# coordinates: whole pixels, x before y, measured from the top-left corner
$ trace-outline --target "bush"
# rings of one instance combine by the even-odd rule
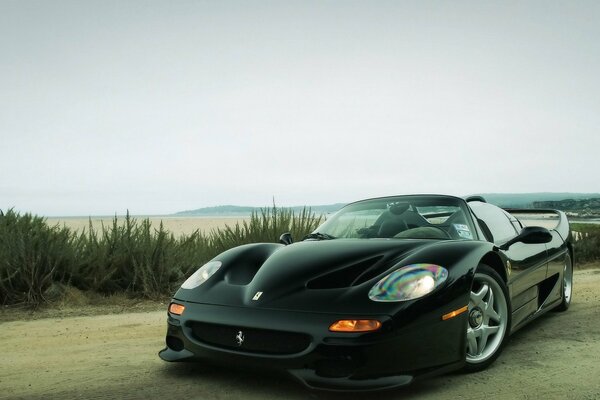
[[[78,274],[72,278],[72,284],[81,289],[92,290],[102,293],[112,293],[124,291],[141,294],[148,297],[155,297],[170,290],[182,277],[180,242],[170,233],[164,230],[162,222],[158,229],[153,229],[149,220],[145,219],[139,221],[127,215],[122,225],[115,216],[112,225],[107,227],[103,226],[98,233],[91,224],[87,234],[82,234],[76,244],[79,264],[77,268]]]
[[[222,229],[215,229],[210,235],[210,240],[213,247],[216,251],[215,255],[235,246],[243,244],[263,242],[271,242],[278,241],[280,235],[285,232],[290,232],[296,240],[300,239],[315,229],[322,222],[322,216],[317,216],[308,209],[303,209],[297,216],[292,210],[283,208],[274,207],[270,209],[261,209],[260,212],[252,212],[250,220],[242,223],[236,223],[234,227],[227,226]]]
[[[579,224],[575,223],[571,224],[571,228],[574,240],[574,258],[577,263],[581,263],[599,261],[600,259],[600,225],[596,224]]]
[[[289,231],[298,239],[317,228],[323,218],[306,209],[297,214],[288,209],[274,207],[253,213],[249,221],[215,230],[206,235],[198,231],[177,238],[160,224],[158,228],[153,228],[149,219],[138,220],[127,214],[122,224],[116,216],[111,225],[95,229],[91,222],[87,231],[75,233],[65,227],[49,226],[44,218],[28,214],[20,215],[11,209],[4,215],[0,213],[0,302],[4,304],[24,303],[35,306],[48,300],[44,294],[52,284],[71,285],[78,289],[107,294],[123,292],[150,298],[171,295],[184,279],[204,263],[223,251],[242,244],[254,242],[277,242],[281,233]]]
[[[36,304],[45,301],[44,293],[53,282],[64,282],[70,276],[75,260],[75,253],[72,245],[74,236],[69,229],[49,226],[44,218],[28,214],[20,215],[11,209],[4,214],[0,213],[0,301],[4,304],[15,304],[19,303]]]

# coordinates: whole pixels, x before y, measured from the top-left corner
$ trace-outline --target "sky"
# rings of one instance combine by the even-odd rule
[[[600,192],[600,2],[594,1],[241,1],[55,1],[1,0],[0,5],[0,208],[51,216],[131,214],[161,214],[223,204],[262,206],[275,202],[283,206],[337,203],[377,196],[414,193],[444,193],[458,195],[487,192]]]

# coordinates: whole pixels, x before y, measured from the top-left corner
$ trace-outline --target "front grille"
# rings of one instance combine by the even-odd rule
[[[301,333],[262,329],[225,325],[207,323],[195,321],[191,323],[192,333],[197,340],[213,346],[247,352],[270,354],[291,354],[298,353],[304,350],[309,346],[311,339],[309,335]],[[243,338],[240,344],[240,333]]]

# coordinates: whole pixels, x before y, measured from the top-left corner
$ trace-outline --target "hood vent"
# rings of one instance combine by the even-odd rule
[[[355,281],[352,284],[352,286],[356,286],[368,281],[378,276],[384,272],[389,270],[393,264],[391,266],[390,263],[386,261],[387,262],[379,262],[374,264],[371,268],[367,269],[364,273],[357,277]]]
[[[307,288],[312,289],[332,289],[348,287],[357,285],[366,281],[372,277],[378,275],[381,271],[381,263],[378,262],[384,257],[382,256],[376,256],[336,270],[309,281],[307,284]],[[371,271],[377,271],[373,274]]]
[[[237,264],[234,268],[230,268],[226,273],[224,277],[225,281],[229,284],[234,285],[246,285],[250,283],[262,265],[258,262],[251,263],[253,262],[248,262]]]

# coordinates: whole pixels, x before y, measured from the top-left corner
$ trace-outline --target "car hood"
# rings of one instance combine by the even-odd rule
[[[279,309],[316,312],[338,312],[348,309],[347,304],[352,304],[354,309],[369,313],[373,307],[363,308],[361,304],[374,305],[367,297],[368,290],[391,269],[405,262],[433,262],[425,257],[416,255],[429,247],[435,246],[441,241],[425,239],[336,239],[317,241],[305,241],[286,246],[275,244],[256,244],[237,247],[214,258],[223,262],[222,268],[206,282],[195,289],[180,289],[174,297],[180,300],[208,304]],[[339,304],[346,305],[340,309]]]

